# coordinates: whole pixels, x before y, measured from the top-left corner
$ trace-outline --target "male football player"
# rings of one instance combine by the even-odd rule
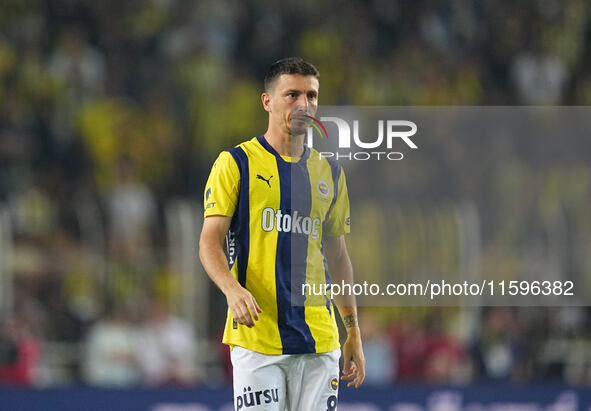
[[[338,163],[319,156],[318,152],[303,143],[309,123],[317,108],[319,89],[319,72],[314,66],[300,58],[287,58],[272,64],[265,78],[262,105],[270,117],[266,133],[220,154],[214,164],[205,189],[205,218],[200,241],[200,258],[207,273],[225,295],[229,307],[223,342],[231,347],[233,369],[234,403],[236,409],[295,410],[335,410],[337,405],[340,346],[334,308],[329,298],[319,300],[300,294],[300,285],[308,283],[353,282],[353,273],[344,238],[350,228],[348,195],[344,172]],[[348,386],[360,387],[364,379],[365,364],[354,298],[337,295],[335,299],[348,334],[343,347],[344,368],[341,379],[349,380]]]

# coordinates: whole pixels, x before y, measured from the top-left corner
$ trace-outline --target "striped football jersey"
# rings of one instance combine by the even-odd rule
[[[252,293],[263,312],[253,328],[249,328],[234,321],[229,309],[222,342],[231,346],[237,345],[264,354],[292,354],[329,352],[339,347],[339,338],[332,302],[325,296],[302,296],[302,284],[330,284],[330,279],[322,244],[322,236],[339,236],[350,232],[349,202],[344,172],[338,163],[321,157],[313,148],[306,147],[302,158],[280,156],[263,137],[259,136],[221,153],[213,166],[204,192],[205,217],[216,215],[232,217],[226,241],[228,264],[237,281]]]

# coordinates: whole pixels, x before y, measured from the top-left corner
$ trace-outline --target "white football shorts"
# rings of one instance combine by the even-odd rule
[[[235,345],[231,353],[231,359],[233,366],[233,386],[235,411],[269,410],[276,411],[333,411],[337,409],[338,398],[340,349],[325,353],[278,355],[267,355],[255,352]]]

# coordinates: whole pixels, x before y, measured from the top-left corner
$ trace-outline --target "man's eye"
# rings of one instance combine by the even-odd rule
[[[298,97],[296,95],[296,94],[297,93],[289,93],[288,96],[292,98]]]

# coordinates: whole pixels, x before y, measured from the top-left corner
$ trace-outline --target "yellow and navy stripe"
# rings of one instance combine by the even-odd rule
[[[306,274],[308,239],[304,236],[297,236],[283,231],[278,233],[277,244],[277,253],[275,269],[276,292],[278,313],[278,326],[284,354],[298,354],[315,352],[315,342],[305,318],[305,308],[303,298],[299,301],[293,301],[291,297],[298,298],[297,291],[306,280]],[[286,162],[261,135],[258,140],[263,147],[275,156],[281,190],[280,195],[280,208],[283,212],[291,215],[293,210],[297,210],[304,215],[311,215],[310,183],[306,163],[310,150],[306,147],[301,160],[295,163]],[[292,196],[294,192],[302,195]]]
[[[238,166],[240,177],[240,188],[237,207],[237,210],[231,222],[230,229],[236,241],[236,258],[235,262],[237,265],[237,279],[241,286],[245,287],[248,263],[250,242],[250,220],[249,197],[249,168],[248,159],[245,152],[239,147],[235,147],[229,151]]]

